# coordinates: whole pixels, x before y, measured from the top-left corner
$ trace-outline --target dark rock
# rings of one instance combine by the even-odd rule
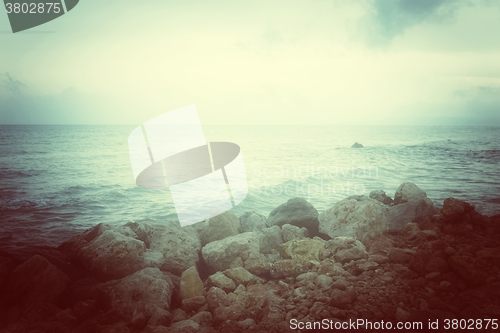
[[[271,226],[275,225],[280,227],[287,223],[298,227],[305,227],[313,234],[317,233],[319,223],[318,218],[319,215],[317,210],[306,199],[297,197],[289,200],[285,203],[280,205],[271,212],[267,220],[267,224]]]
[[[259,231],[267,227],[266,221],[266,217],[253,211],[249,212],[246,212],[239,218],[240,222],[240,232],[246,232]]]
[[[386,192],[382,190],[375,190],[370,192],[369,197],[378,201],[386,205],[390,205],[394,203],[393,199],[386,195]]]

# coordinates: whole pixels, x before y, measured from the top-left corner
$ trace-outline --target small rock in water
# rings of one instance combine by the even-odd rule
[[[357,142],[355,142],[352,146],[351,148],[363,148],[363,145]]]

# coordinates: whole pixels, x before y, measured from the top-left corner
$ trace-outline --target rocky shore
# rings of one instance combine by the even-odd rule
[[[392,199],[382,191],[372,191],[369,196],[351,196],[320,213],[304,198],[294,198],[276,208],[266,217],[254,212],[247,212],[239,218],[227,212],[203,222],[182,228],[178,225],[157,225],[130,223],[120,226],[100,224],[69,240],[56,249],[43,249],[26,260],[15,254],[0,254],[0,332],[113,332],[117,333],[212,332],[292,332],[291,322],[311,323],[326,319],[332,323],[362,320],[376,322],[422,322],[425,329],[429,320],[462,319],[500,319],[500,215],[487,217],[477,213],[472,205],[460,200],[448,197],[439,209],[414,183],[402,183]]]

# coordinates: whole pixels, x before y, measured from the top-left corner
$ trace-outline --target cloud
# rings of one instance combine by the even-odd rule
[[[473,121],[473,123],[481,124],[500,125],[500,87],[482,86],[469,89],[455,91],[455,95],[462,103],[462,108],[465,115]]]
[[[26,85],[21,82],[21,81],[13,79],[11,75],[7,72],[0,74],[0,87],[1,87],[9,93],[16,95],[20,95],[22,91],[22,89],[26,87]]]
[[[409,28],[415,25],[425,22],[442,23],[446,22],[451,18],[453,18],[458,8],[466,3],[466,1],[452,0],[373,0],[369,3],[371,3],[370,13],[365,28],[367,30],[369,42],[373,44],[388,44],[393,38],[404,33]]]

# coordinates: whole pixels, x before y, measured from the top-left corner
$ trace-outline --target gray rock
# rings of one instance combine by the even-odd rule
[[[148,323],[152,325],[160,325],[166,323],[170,315],[169,312],[173,285],[168,276],[164,274],[157,268],[145,268],[120,280],[115,280],[106,282],[105,286],[111,299],[111,305],[121,313],[125,318],[133,318],[134,315],[137,316],[138,312],[142,312],[144,317],[149,318]]]
[[[265,282],[265,280],[249,272],[249,271],[242,267],[236,267],[238,268],[234,268],[228,269],[223,272],[226,276],[234,281],[236,285],[245,285],[243,286],[254,284],[261,284]]]
[[[394,202],[396,205],[410,201],[417,201],[428,198],[425,192],[421,190],[418,186],[411,182],[406,182],[401,184],[398,188],[395,193]]]
[[[318,212],[305,198],[293,198],[282,204],[273,210],[266,221],[269,226],[276,225],[281,227],[285,224],[289,224],[306,228],[314,234],[317,232],[318,224]]]
[[[208,305],[209,311],[213,312],[215,309],[223,307],[227,307],[230,305],[230,301],[227,295],[222,289],[216,287],[212,287],[208,290],[206,298]]]
[[[337,238],[327,241],[326,248],[334,255],[335,261],[343,263],[349,262],[352,260],[357,261],[355,260],[365,259],[369,256],[364,245],[360,241],[355,239],[351,237],[335,237]]]
[[[63,252],[67,252],[72,259],[80,263],[86,268],[103,280],[118,279],[133,273],[145,267],[143,256],[146,251],[146,247],[143,241],[137,239],[137,235],[128,227],[118,227],[102,224],[100,224],[62,244],[60,248]]]
[[[301,258],[306,260],[315,261],[319,261],[319,255],[321,251],[325,249],[325,244],[321,241],[316,240],[307,238],[308,239],[297,240],[293,240],[286,243],[280,245],[280,253],[282,258],[288,259]]]
[[[272,264],[271,269],[271,276],[276,279],[288,277],[295,277],[299,275],[307,272],[313,267],[313,263],[309,261],[296,258],[298,259],[286,259],[278,261]]]
[[[375,190],[370,192],[369,197],[376,200],[381,202],[386,205],[390,205],[390,204],[394,203],[393,199],[386,195],[385,191],[381,190]]]
[[[259,253],[259,241],[256,234],[253,232],[247,232],[209,243],[202,248],[202,256],[206,263],[215,271],[223,271],[229,268],[232,261],[245,251],[249,253]]]
[[[247,259],[244,263],[244,266],[249,272],[258,276],[266,276],[270,271],[270,261],[268,257],[262,254],[251,253]]]
[[[259,232],[257,234],[258,239],[259,243],[259,248],[261,253],[266,254],[272,253],[272,249],[279,249],[279,247],[283,242],[283,238],[281,229],[277,226],[271,226],[273,227],[263,229]]]
[[[389,208],[389,218],[388,229],[392,231],[401,230],[406,224],[411,223],[421,223],[426,221],[432,217],[437,211],[430,199],[426,198],[425,199],[411,200],[407,202],[396,205]]]
[[[198,235],[195,230],[173,225],[160,225],[155,227],[149,231],[150,249],[148,249],[144,255],[145,265],[153,267],[158,267],[165,271],[169,271],[177,275],[181,275],[185,270],[196,264],[199,258],[198,254],[201,248],[201,244]]]
[[[290,224],[284,224],[281,228],[284,242],[287,242],[293,240],[298,240],[303,239],[306,237],[306,233],[308,233],[307,229],[305,228],[300,228]]]
[[[191,328],[195,330],[196,331],[199,329],[200,325],[196,322],[190,319],[186,319],[188,320],[183,320],[175,323],[170,326],[172,329],[181,330],[185,330],[189,328]]]
[[[231,292],[235,290],[236,289],[236,285],[234,281],[233,280],[229,278],[221,272],[218,272],[208,277],[208,287],[213,287],[211,286],[217,287],[225,291],[226,292]]]
[[[240,222],[240,232],[246,232],[259,231],[267,227],[266,221],[266,217],[262,215],[252,211],[251,212],[247,212],[245,213],[239,218]]]
[[[357,196],[344,199],[336,204],[331,208],[322,213],[319,217],[319,231],[333,238],[341,236],[355,238],[363,242],[367,241],[381,234],[388,228],[388,208],[378,201],[364,196]]]
[[[363,145],[357,142],[356,142],[350,147],[353,148],[363,148]]]
[[[240,225],[240,220],[234,215],[228,212],[225,212],[209,219],[204,223],[201,233],[201,245],[204,246],[210,242],[219,240],[223,239],[227,237],[236,235],[239,233]]]
[[[324,275],[319,275],[316,280],[316,284],[317,286],[321,291],[325,291],[331,288],[333,281],[332,277]]]

